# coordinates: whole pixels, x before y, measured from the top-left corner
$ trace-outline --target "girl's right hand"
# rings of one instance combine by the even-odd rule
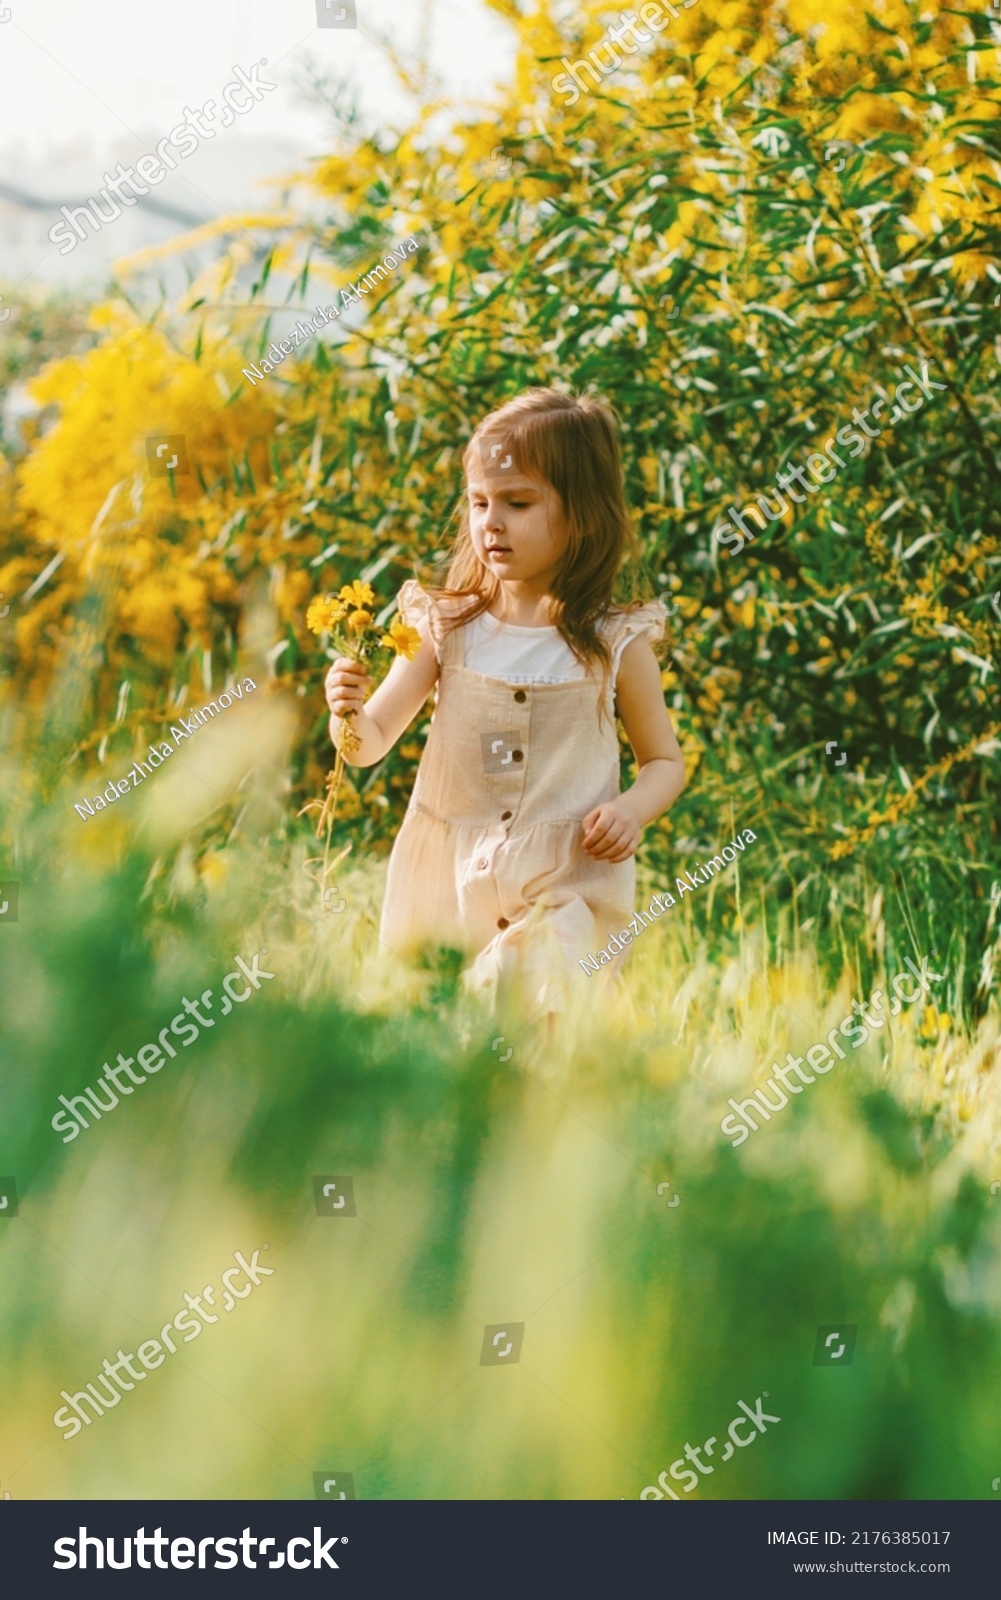
[[[332,713],[341,718],[362,709],[370,688],[370,677],[364,664],[348,658],[337,658],[326,675],[324,687],[327,703]]]

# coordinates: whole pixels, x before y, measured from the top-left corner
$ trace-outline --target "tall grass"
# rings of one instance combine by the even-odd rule
[[[0,1315],[6,1419],[0,1476],[17,1497],[310,1497],[313,1470],[351,1471],[361,1497],[630,1498],[763,1393],[781,1422],[699,1484],[701,1497],[978,1497],[989,1493],[1000,1412],[998,1202],[988,1191],[1001,1140],[996,1096],[998,1015],[943,1022],[959,980],[937,987],[935,1013],[909,1012],[735,1150],[718,1133],[728,1095],[745,1096],[779,1058],[822,1039],[874,976],[897,969],[878,892],[864,898],[859,932],[819,956],[793,905],[764,910],[749,850],[737,919],[705,890],[637,942],[618,993],[601,992],[583,974],[556,1034],[475,1009],[447,969],[405,970],[377,944],[380,865],[346,867],[338,884],[345,909],[323,912],[301,868],[306,846],[237,836],[199,873],[190,856],[124,852],[120,865],[81,862],[62,823],[48,820],[23,868],[22,921],[4,933],[3,1004],[12,1044],[4,1059],[0,1171],[17,1174],[22,1213],[1,1236],[5,1288]],[[119,1050],[131,1055],[181,1008],[263,944],[274,981],[68,1146],[48,1125],[60,1094],[77,1094]],[[135,1350],[233,1260],[265,1245],[273,1277],[80,1435],[65,1442],[50,1418],[120,1347]],[[858,1323],[855,1361],[843,1371],[812,1366],[817,1326]],[[315,1173],[353,1176],[358,1217],[318,1218],[310,1187]],[[508,1371],[478,1364],[485,1325],[525,1322],[521,1361]]]

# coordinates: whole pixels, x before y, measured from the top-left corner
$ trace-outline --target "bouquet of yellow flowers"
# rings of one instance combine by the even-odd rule
[[[420,646],[420,634],[397,615],[385,631],[375,620],[376,596],[369,584],[356,580],[341,588],[336,596],[317,597],[308,605],[306,625],[315,634],[329,637],[331,660],[343,655],[361,663],[386,650],[412,660]],[[341,721],[335,764],[327,778],[325,799],[310,801],[302,811],[319,810],[316,838],[326,833],[323,881],[337,862],[328,867],[329,842],[345,761],[359,748],[360,740],[350,725],[350,711]]]

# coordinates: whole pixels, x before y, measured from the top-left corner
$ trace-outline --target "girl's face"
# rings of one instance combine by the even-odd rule
[[[553,583],[568,542],[562,503],[555,489],[534,472],[522,472],[510,479],[484,473],[481,464],[470,464],[467,480],[471,540],[476,554],[487,570],[503,582],[524,584],[539,594],[546,593]]]

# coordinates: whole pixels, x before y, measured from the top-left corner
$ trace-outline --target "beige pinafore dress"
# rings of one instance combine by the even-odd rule
[[[436,705],[410,803],[390,858],[380,936],[388,946],[406,957],[429,945],[449,945],[475,957],[466,979],[473,989],[488,991],[506,976],[520,976],[535,1004],[558,1009],[569,976],[582,972],[576,963],[605,944],[633,915],[635,864],[595,861],[583,852],[581,821],[590,810],[620,793],[620,755],[614,716],[614,677],[622,650],[633,637],[662,638],[667,614],[659,601],[609,613],[602,628],[614,661],[600,717],[601,673],[562,683],[517,684],[471,671],[464,664],[463,627],[444,631],[442,606],[412,580],[399,591],[399,613],[412,627],[426,621],[441,665]]]

